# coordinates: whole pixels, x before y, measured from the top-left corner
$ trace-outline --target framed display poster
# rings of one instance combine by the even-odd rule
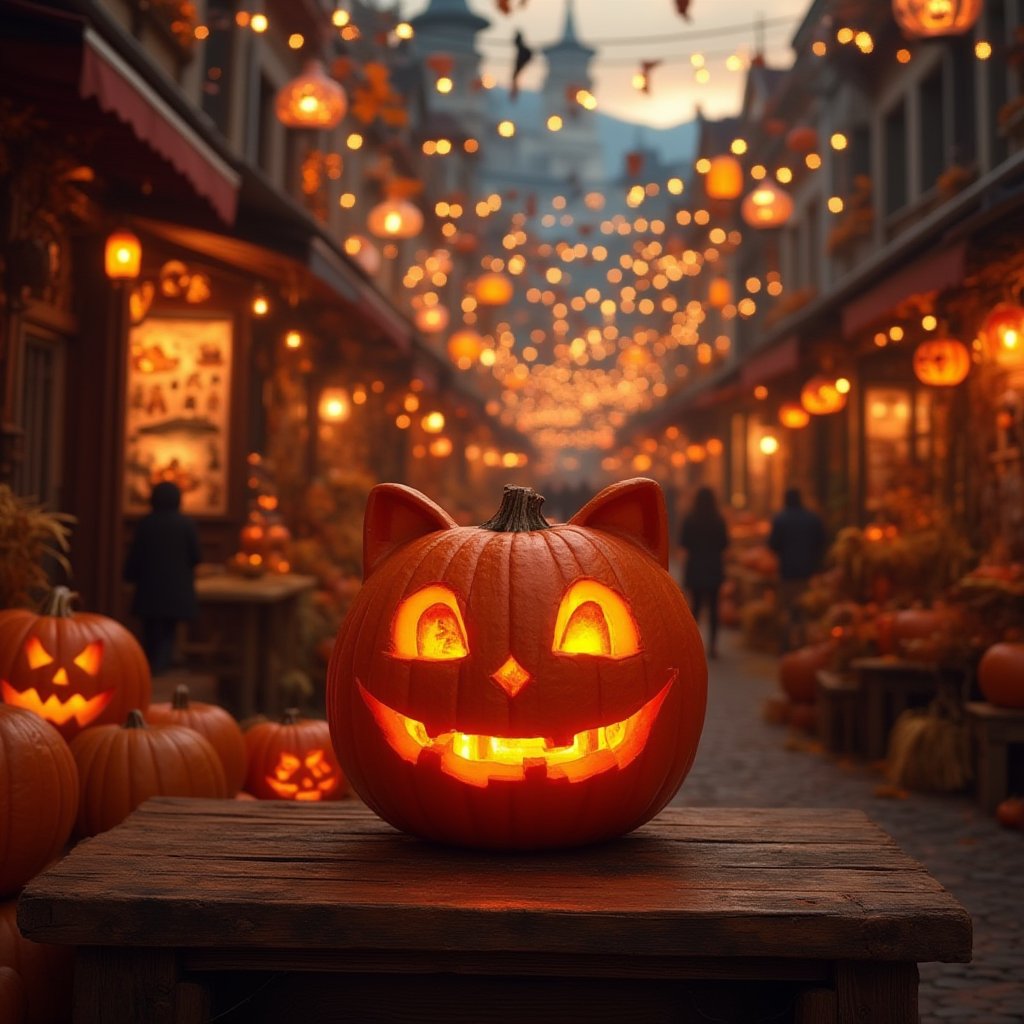
[[[182,490],[182,511],[199,516],[219,516],[227,513],[227,480],[232,358],[232,320],[227,318],[167,317],[150,317],[130,330],[126,394],[124,510],[130,514],[148,512],[151,487],[162,480],[174,481]]]

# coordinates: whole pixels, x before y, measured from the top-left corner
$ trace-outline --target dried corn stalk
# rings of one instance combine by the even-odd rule
[[[51,582],[46,563],[50,562],[61,568],[69,580],[71,575],[71,567],[67,557],[70,546],[69,540],[74,517],[66,514],[49,512],[14,494],[8,485],[0,485],[0,608],[36,606]]]

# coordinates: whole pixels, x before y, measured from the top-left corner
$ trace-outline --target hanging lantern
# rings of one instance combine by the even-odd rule
[[[845,407],[847,399],[846,392],[837,387],[837,382],[834,377],[826,376],[816,376],[807,381],[801,392],[801,403],[806,412],[812,415],[827,415],[840,411]]]
[[[741,211],[744,221],[750,226],[760,228],[776,228],[786,223],[792,214],[794,206],[791,196],[772,181],[764,180],[746,196],[741,207]]]
[[[966,346],[957,339],[941,338],[922,342],[915,350],[913,360],[914,372],[920,382],[926,385],[940,387],[953,387],[961,383],[969,373],[971,362],[970,354]]]
[[[461,369],[468,369],[479,357],[484,347],[484,341],[480,334],[474,330],[467,328],[454,332],[448,340],[447,350],[450,358]]]
[[[342,86],[327,75],[320,61],[310,60],[301,73],[278,91],[275,101],[276,118],[286,127],[304,129],[332,129],[343,119],[348,107],[347,96]]]
[[[476,279],[472,286],[473,295],[481,306],[502,306],[508,303],[513,297],[514,289],[511,279],[501,272],[490,272],[482,275]]]
[[[414,322],[420,331],[428,334],[437,333],[444,330],[448,325],[450,317],[447,308],[440,305],[422,306],[417,309],[414,316]]]
[[[921,38],[962,35],[972,28],[982,12],[984,0],[893,0],[893,14],[896,21],[905,34],[914,38]]]
[[[795,430],[802,429],[807,426],[810,420],[810,416],[807,410],[799,404],[794,402],[782,403],[779,409],[778,416],[780,424],[786,428]]]
[[[785,141],[787,147],[792,153],[805,154],[815,151],[818,146],[818,133],[813,127],[805,125],[798,125],[787,133]]]
[[[389,198],[373,207],[368,216],[367,225],[371,234],[379,238],[400,239],[412,238],[419,234],[423,226],[423,215],[415,205],[407,200]]]
[[[1001,365],[1014,365],[1024,360],[1024,309],[1015,303],[1004,302],[998,304],[992,309],[983,322],[980,334],[984,342],[987,355]]]
[[[738,197],[742,192],[744,184],[744,177],[742,165],[734,156],[727,154],[714,157],[710,161],[710,166],[705,178],[705,193],[709,199],[718,200],[732,200]]]
[[[105,272],[110,280],[133,280],[139,277],[141,265],[141,242],[134,233],[126,229],[117,229],[108,236],[105,247]]]
[[[730,281],[725,276],[717,276],[711,280],[708,290],[708,304],[715,309],[721,309],[732,301],[732,289]]]

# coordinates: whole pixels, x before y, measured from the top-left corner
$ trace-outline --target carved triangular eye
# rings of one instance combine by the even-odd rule
[[[402,600],[397,609],[392,626],[392,656],[411,660],[444,661],[461,659],[468,655],[469,650],[465,627],[456,597],[452,591],[438,583],[429,586]]]
[[[592,578],[574,582],[562,599],[556,621],[553,650],[558,653],[573,655],[583,654],[618,659],[631,656],[641,650],[639,630],[626,598]]]
[[[74,664],[91,677],[97,675],[101,666],[103,646],[101,642],[97,641],[88,644],[74,659]]]
[[[47,666],[53,662],[54,658],[46,651],[38,637],[32,635],[25,645],[25,651],[28,663],[30,669],[36,669]]]

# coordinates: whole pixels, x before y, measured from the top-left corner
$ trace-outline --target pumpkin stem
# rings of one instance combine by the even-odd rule
[[[80,596],[62,584],[53,588],[43,605],[42,614],[51,617],[70,618],[73,614],[71,604]]]
[[[518,532],[548,529],[552,527],[542,515],[540,510],[545,498],[530,487],[505,486],[500,507],[494,516],[479,528],[495,532]]]
[[[284,710],[282,717],[282,724],[287,725],[293,725],[299,722],[301,717],[300,709],[293,707]]]
[[[177,686],[172,697],[172,708],[175,710],[187,710],[189,707],[189,689],[187,684],[182,683]]]
[[[141,710],[134,709],[129,712],[123,728],[130,729],[145,729],[147,726]]]

